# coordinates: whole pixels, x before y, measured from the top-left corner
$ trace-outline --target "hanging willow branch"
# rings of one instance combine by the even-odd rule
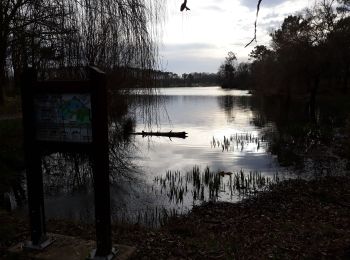
[[[253,41],[257,41],[256,40],[257,24],[258,16],[260,8],[260,3],[261,5],[262,0],[258,0],[257,9],[256,15],[256,19],[254,25],[254,36],[252,40],[245,46],[245,48],[249,46]]]

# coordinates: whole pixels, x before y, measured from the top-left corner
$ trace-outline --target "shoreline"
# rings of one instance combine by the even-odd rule
[[[236,203],[207,203],[193,208],[189,214],[171,219],[166,225],[157,229],[150,229],[135,225],[113,225],[113,242],[137,247],[134,259],[203,258],[225,259],[242,258],[260,259],[271,258],[287,259],[292,258],[350,258],[350,177],[344,176],[336,177],[324,177],[308,181],[298,179],[284,181],[272,186],[270,190]],[[1,227],[0,255],[6,256],[5,252],[9,246],[24,240],[28,233],[27,220],[5,212],[0,212]],[[93,225],[63,220],[48,220],[47,224],[48,232],[79,237],[85,239],[94,239],[95,235]]]

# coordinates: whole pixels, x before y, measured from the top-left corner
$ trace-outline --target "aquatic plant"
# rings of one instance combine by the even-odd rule
[[[261,147],[266,148],[268,144],[266,140],[265,136],[259,136],[255,135],[252,133],[237,133],[227,137],[225,135],[222,140],[214,137],[212,137],[210,144],[212,148],[218,148],[222,149],[223,153],[225,151],[242,151],[248,147],[248,145],[254,145],[256,146],[256,150],[259,151]]]
[[[154,182],[155,186],[151,189],[156,192],[157,191],[157,187],[160,188],[161,194],[166,194],[170,203],[182,204],[186,198],[187,200],[192,199],[192,203],[195,203],[199,201],[215,201],[219,199],[221,194],[230,194],[232,199],[234,195],[241,196],[247,196],[268,188],[270,184],[275,183],[279,181],[279,176],[277,172],[272,176],[267,176],[257,171],[250,171],[249,173],[245,173],[243,169],[236,173],[220,171],[219,172],[211,171],[209,167],[206,167],[202,172],[198,166],[194,166],[191,171],[189,171],[183,174],[179,171],[167,171],[165,176],[159,176],[154,178]]]

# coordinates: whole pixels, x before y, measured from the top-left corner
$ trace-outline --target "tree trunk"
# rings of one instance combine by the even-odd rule
[[[280,114],[279,119],[280,123],[284,126],[288,124],[289,120],[290,109],[291,97],[291,85],[290,80],[287,80],[286,83],[286,93],[283,97],[283,101],[281,102],[280,103],[280,110],[279,108]]]
[[[286,83],[288,84],[287,89],[287,95],[285,105],[285,114],[286,112],[285,117],[286,123],[290,122],[289,121],[290,108],[291,98],[291,87],[290,82]]]
[[[349,70],[350,65],[348,62],[345,67],[345,71],[343,83],[343,87],[342,89],[344,94],[346,94],[348,91],[348,86]]]
[[[4,104],[5,100],[5,95],[4,91],[6,79],[5,81],[5,64],[2,64],[5,62],[0,61],[0,106],[2,106]]]
[[[320,79],[319,76],[316,76],[314,80],[314,84],[312,88],[311,89],[310,93],[309,110],[309,115],[312,122],[316,123],[316,98],[319,86]]]
[[[0,35],[4,35],[4,39],[0,39],[1,43],[0,41],[0,106],[4,104],[5,98],[5,94],[4,92],[6,80],[6,73],[5,75],[6,70],[5,65],[6,67],[6,52],[7,44],[6,37],[6,33],[2,32],[0,32]]]

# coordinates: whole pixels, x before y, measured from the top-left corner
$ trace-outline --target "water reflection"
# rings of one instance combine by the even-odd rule
[[[165,97],[165,103],[167,114],[172,121],[169,122],[167,117],[161,117],[157,130],[166,131],[188,131],[188,138],[184,140],[170,140],[166,138],[153,138],[146,140],[136,137],[135,141],[140,149],[139,158],[135,163],[141,167],[146,173],[146,179],[150,179],[169,170],[189,171],[196,164],[203,168],[208,166],[214,170],[237,171],[244,169],[248,171],[260,170],[266,173],[274,173],[279,168],[274,157],[266,151],[267,142],[260,140],[256,145],[256,149],[238,149],[238,142],[247,148],[251,148],[252,144],[245,143],[250,140],[238,140],[248,135],[253,139],[263,139],[264,129],[254,125],[255,113],[250,102],[252,98],[246,91],[224,91],[218,88],[185,88],[182,93],[188,93],[181,96],[179,94],[183,89],[165,89],[161,92]],[[226,149],[228,144],[225,138],[229,139],[230,144],[235,139],[236,143],[231,145],[231,149],[237,148],[229,152],[223,154],[221,149],[213,149],[213,139],[220,141],[220,147]],[[142,121],[138,119],[136,129],[141,132],[144,128]]]
[[[129,114],[125,116],[129,121],[134,118],[135,124],[131,122],[125,125],[114,122],[110,132],[111,152],[112,189],[111,189],[113,220],[122,222],[141,223],[149,225],[157,225],[171,215],[185,213],[198,203],[209,200],[236,201],[246,194],[261,189],[269,183],[276,180],[276,172],[283,172],[274,156],[269,153],[269,144],[265,135],[274,128],[273,124],[260,125],[255,123],[260,116],[252,98],[247,91],[223,90],[218,87],[207,87],[203,88],[172,88],[160,90],[161,107],[157,102],[158,114],[150,116],[157,119],[155,125],[144,124],[144,104],[154,102],[154,98],[148,97],[130,99]],[[87,189],[86,193],[80,192],[71,193],[69,198],[62,196],[52,196],[46,201],[48,216],[63,217],[76,217],[87,220],[92,218],[93,200],[91,196],[91,190]],[[149,130],[167,132],[188,132],[188,138],[182,139],[155,137],[129,136],[126,142],[121,136],[131,129],[135,133]],[[63,209],[57,210],[56,204],[61,204]]]

